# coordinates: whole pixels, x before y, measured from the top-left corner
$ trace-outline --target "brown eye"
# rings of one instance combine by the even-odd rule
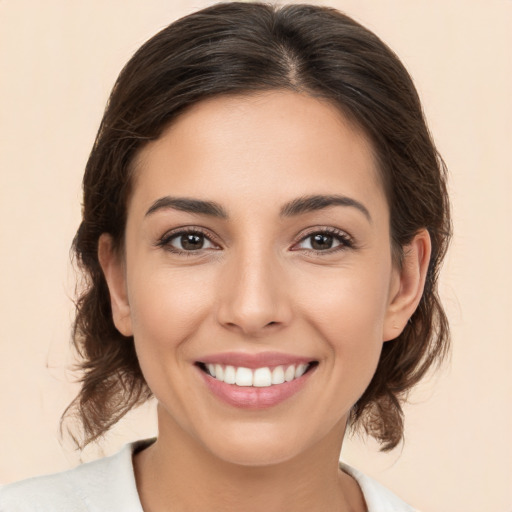
[[[342,245],[337,236],[330,233],[314,233],[304,238],[300,245],[303,247],[300,248],[318,251],[325,251]]]
[[[319,234],[311,235],[311,248],[315,250],[324,250],[332,248],[334,240],[333,236],[329,234]]]
[[[171,233],[163,237],[158,243],[158,245],[172,252],[179,253],[189,253],[206,249],[218,249],[218,247],[204,234],[198,231],[191,230],[187,231],[182,231]]]
[[[335,251],[353,247],[353,243],[348,235],[340,231],[333,232],[329,230],[324,231],[320,231],[312,233],[303,238],[296,247],[307,251],[324,252],[330,253]]]
[[[202,249],[204,244],[204,236],[196,234],[185,234],[177,237],[177,239],[181,245],[180,249],[189,250],[195,250]]]

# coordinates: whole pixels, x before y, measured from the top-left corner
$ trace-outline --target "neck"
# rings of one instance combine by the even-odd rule
[[[364,501],[357,483],[350,477],[339,470],[338,461],[345,425],[339,425],[325,438],[297,457],[275,464],[256,467],[231,463],[215,456],[194,439],[184,433],[160,424],[160,432],[157,442],[135,456],[134,462],[137,485],[142,505],[146,512],[185,512],[201,510],[213,510],[254,512],[264,510],[268,512],[281,512],[286,509],[301,512],[315,510],[342,512],[365,510]]]

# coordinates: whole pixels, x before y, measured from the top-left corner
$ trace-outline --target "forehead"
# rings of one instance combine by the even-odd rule
[[[153,200],[159,195],[186,195],[210,199],[213,194],[219,200],[231,193],[233,197],[273,195],[274,199],[284,201],[294,195],[333,193],[333,187],[340,193],[363,196],[371,189],[377,195],[383,195],[383,188],[373,153],[372,146],[365,134],[336,107],[329,102],[303,94],[285,91],[274,91],[257,94],[221,96],[199,102],[177,118],[164,132],[160,138],[146,145],[138,154],[135,162],[133,195],[145,202]]]

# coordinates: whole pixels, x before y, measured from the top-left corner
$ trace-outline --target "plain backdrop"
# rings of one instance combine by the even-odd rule
[[[357,438],[345,442],[342,458],[384,483],[423,512],[510,512],[512,508],[512,274],[511,269],[512,239],[512,0],[331,0],[320,3],[340,9],[372,29],[397,52],[412,75],[420,93],[431,131],[449,168],[455,235],[441,278],[441,291],[453,328],[452,360],[436,375],[427,379],[412,395],[406,409],[406,444],[388,454],[379,454],[374,443]],[[80,3],[63,0],[0,0],[0,482],[5,483],[34,475],[69,468],[84,460],[111,453],[130,440],[155,435],[154,404],[135,411],[109,435],[101,448],[90,448],[80,455],[68,439],[60,440],[58,428],[60,414],[76,392],[69,343],[75,277],[69,263],[69,248],[80,217],[81,176],[110,90],[121,67],[144,41],[173,20],[213,2],[209,1],[145,0],[89,0]]]

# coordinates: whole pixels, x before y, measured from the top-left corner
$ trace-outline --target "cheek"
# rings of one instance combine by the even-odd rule
[[[132,322],[136,344],[145,350],[168,350],[172,348],[179,348],[182,342],[187,340],[200,325],[206,313],[206,306],[211,300],[211,293],[207,283],[211,280],[200,271],[181,272],[168,268],[163,267],[149,272],[140,271],[132,280],[129,292]]]
[[[358,344],[357,340],[368,339],[368,341],[375,338],[382,343],[382,327],[388,305],[389,283],[389,271],[380,266],[375,268],[367,267],[364,272],[349,268],[334,271],[322,277],[316,276],[315,280],[311,279],[310,283],[314,282],[314,286],[302,286],[299,302],[304,314],[324,332],[327,339],[334,339],[342,335],[350,344]]]
[[[389,283],[389,270],[382,266],[374,267],[366,267],[366,272],[358,272],[354,269],[346,269],[316,282],[316,286],[307,293],[303,289],[300,300],[301,316],[307,319],[307,324],[313,328],[312,336],[320,336],[325,347],[327,364],[331,365],[335,376],[342,380],[345,389],[349,383],[356,395],[362,393],[373,376],[381,353],[383,342],[383,328],[388,303]],[[341,385],[335,377],[336,385]]]
[[[165,404],[165,408],[174,411],[173,417],[185,418],[189,407],[188,400],[194,391],[186,379],[181,379],[180,375],[190,370],[191,351],[194,347],[194,342],[189,342],[197,337],[197,332],[205,318],[206,305],[211,294],[205,283],[209,281],[199,271],[179,272],[165,267],[146,269],[139,267],[138,273],[132,276],[129,292],[131,298],[130,307],[136,352],[142,372],[147,383],[159,403]]]

